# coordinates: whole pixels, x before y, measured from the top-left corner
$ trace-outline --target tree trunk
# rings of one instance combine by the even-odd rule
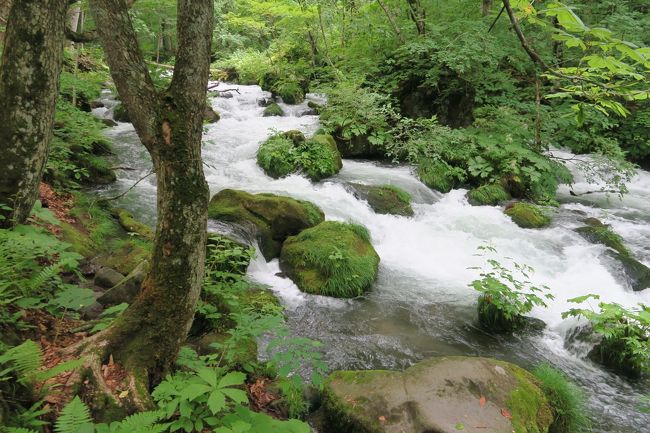
[[[405,39],[397,23],[393,14],[385,3],[381,0],[376,0],[384,12],[390,23],[394,31],[400,42],[400,43],[405,44]]]
[[[91,0],[91,6],[115,84],[129,112],[140,139],[151,155],[157,177],[158,197],[158,217],[150,272],[144,282],[141,293],[134,303],[106,332],[107,345],[105,355],[112,354],[114,358],[148,386],[157,383],[172,365],[192,323],[203,279],[207,229],[207,210],[209,190],[204,176],[201,157],[201,142],[211,49],[213,0],[178,0],[178,35],[179,47],[171,87],[160,94],[156,92],[137,44],[137,38],[124,0]]]
[[[11,207],[12,211],[0,210],[3,218],[0,225],[5,227],[24,222],[28,216],[38,195],[38,187],[47,160],[49,144],[51,140],[60,74],[62,66],[65,35],[67,0],[15,0],[8,18],[5,39],[5,44],[0,72],[0,141],[2,148],[0,155],[0,203]]]
[[[409,14],[414,23],[415,23],[418,35],[422,36],[426,34],[426,12],[424,8],[421,3],[421,0],[407,0],[409,7]]]
[[[487,16],[490,12],[490,10],[492,6],[493,0],[482,0],[482,5],[481,9],[482,13],[483,16]]]

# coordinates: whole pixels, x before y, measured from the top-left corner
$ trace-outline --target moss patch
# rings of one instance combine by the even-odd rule
[[[132,214],[124,209],[120,208],[116,208],[111,211],[111,213],[118,221],[121,226],[129,233],[133,233],[138,235],[145,239],[149,240],[153,240],[154,236],[153,230],[148,226],[136,220]]]
[[[541,228],[549,226],[551,221],[550,217],[544,214],[540,207],[532,204],[519,202],[508,208],[505,212],[519,227],[526,228]]]
[[[298,131],[289,131],[271,137],[260,146],[257,155],[258,165],[264,170],[266,174],[274,178],[280,178],[302,170],[312,181],[318,181],[334,175],[339,172],[342,167],[341,156],[334,140],[330,135],[317,135],[308,140]]]
[[[367,230],[361,226],[336,222],[324,222],[313,228],[305,230],[297,236],[288,238],[283,246],[280,259],[281,267],[303,292],[343,298],[350,298],[360,296],[369,289],[376,277],[380,259],[369,241]]]
[[[445,163],[441,161],[424,159],[418,165],[417,170],[417,174],[420,180],[428,187],[443,193],[446,193],[452,190],[456,185],[456,180],[453,175],[452,169]]]
[[[255,195],[242,191],[226,189],[215,195],[210,202],[208,214],[210,218],[227,222],[235,223],[244,226],[252,226],[256,230],[260,243],[260,247],[265,258],[269,260],[279,255],[282,243],[286,238],[318,224],[324,220],[324,215],[322,211],[311,203],[271,194],[259,194]]]
[[[488,185],[484,185],[468,192],[468,200],[471,205],[484,206],[482,205],[494,206],[500,203],[511,199],[510,195],[500,184],[492,184]]]
[[[267,106],[263,112],[263,116],[266,117],[281,117],[285,115],[284,111],[277,103],[273,103],[268,106]]]
[[[531,374],[520,368],[513,365],[506,366],[510,372],[517,380],[517,387],[510,393],[510,397],[507,403],[512,419],[513,430],[517,433],[547,433],[549,428],[553,421],[553,415],[547,399],[538,385],[538,381]]]
[[[576,229],[577,232],[591,242],[601,244],[613,249],[622,256],[631,257],[631,254],[629,250],[625,245],[622,237],[613,231],[610,227],[603,225],[598,226],[594,223],[590,225]]]
[[[378,214],[389,214],[405,216],[412,216],[414,213],[411,204],[411,197],[409,193],[393,185],[373,186],[354,184],[352,186],[359,194],[361,198],[367,200],[371,208]]]

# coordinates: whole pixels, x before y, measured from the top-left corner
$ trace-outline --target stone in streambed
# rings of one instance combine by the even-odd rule
[[[511,199],[511,195],[499,184],[491,184],[487,185],[484,185],[469,191],[467,195],[469,203],[474,206],[495,206]]]
[[[377,276],[380,259],[370,242],[370,236],[365,227],[354,224],[327,221],[287,239],[283,245],[280,260],[281,269],[290,277],[302,291],[313,294],[344,298],[351,298],[360,296],[370,289]]]
[[[548,401],[532,375],[516,365],[492,359],[473,357],[440,357],[423,361],[402,372],[390,371],[338,371],[330,375],[325,382],[323,401],[325,430],[340,433],[456,433],[460,431],[502,433],[547,433],[553,420],[553,411]]]
[[[390,214],[404,216],[413,216],[414,212],[411,206],[411,197],[407,192],[395,186],[391,185],[376,186],[357,184],[349,184],[355,191],[358,198],[366,200],[372,209],[379,214]]]
[[[270,260],[279,255],[282,244],[287,237],[295,235],[308,228],[313,227],[324,221],[324,214],[318,207],[309,202],[271,194],[252,194],[242,191],[227,189],[216,194],[210,201],[208,215],[212,219],[235,224],[251,229],[257,237],[263,254],[266,259]]]
[[[505,212],[513,221],[517,225],[522,228],[533,229],[543,228],[549,226],[551,221],[550,217],[544,213],[541,207],[530,203],[516,202],[506,208]]]
[[[272,103],[266,107],[263,112],[263,117],[283,117],[285,114],[283,109],[276,103]]]

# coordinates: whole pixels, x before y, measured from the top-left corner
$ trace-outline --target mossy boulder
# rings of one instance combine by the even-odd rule
[[[533,204],[521,202],[517,202],[506,208],[505,212],[519,227],[531,229],[543,228],[549,226],[551,221],[550,217],[544,213],[541,207]]]
[[[344,134],[342,129],[338,129],[333,134],[336,139],[336,143],[339,151],[343,158],[358,159],[378,159],[384,157],[385,154],[380,147],[370,142],[368,135],[355,135],[349,138],[344,138]]]
[[[280,178],[296,172],[301,171],[314,182],[336,175],[342,167],[342,161],[334,140],[330,135],[317,135],[310,139],[306,139],[300,131],[289,131],[284,133],[274,135],[264,142],[260,147],[257,154],[258,165],[264,170],[266,174],[274,178]]]
[[[283,245],[280,260],[281,268],[296,284],[301,290],[308,293],[343,298],[351,298],[360,296],[369,290],[376,277],[380,259],[370,242],[370,238],[366,229],[359,225],[328,221],[306,230],[296,236],[288,238]]]
[[[95,185],[107,185],[117,181],[117,176],[114,170],[111,168],[106,160],[97,156],[85,154],[83,157],[75,158],[78,166],[86,170],[87,176],[82,179],[84,184]]]
[[[206,105],[204,112],[204,122],[207,123],[217,123],[220,119],[221,118],[220,114],[213,109],[210,105]]]
[[[460,431],[477,431],[477,425],[492,433],[547,433],[553,421],[553,410],[535,378],[528,372],[513,364],[486,358],[461,356],[433,358],[423,361],[402,372],[392,371],[339,371],[332,374],[326,379],[323,394],[323,404],[325,431],[341,433],[420,433],[424,432],[453,433]]]
[[[153,229],[137,220],[131,213],[124,209],[120,208],[115,208],[111,210],[111,214],[116,218],[122,228],[128,232],[138,235],[147,240],[153,240],[154,236]]]
[[[275,85],[274,89],[274,93],[281,97],[283,102],[291,105],[295,104],[299,104],[303,102],[305,98],[305,93],[301,86],[297,83],[293,82],[286,83],[279,83]]]
[[[113,119],[118,122],[123,122],[130,123],[131,121],[129,114],[127,111],[126,107],[124,104],[120,103],[121,104],[116,105],[113,112]]]
[[[424,184],[430,188],[443,193],[447,193],[457,186],[457,182],[450,167],[444,162],[437,160],[424,159],[418,164],[416,172],[419,178]]]
[[[279,255],[282,244],[287,237],[295,235],[306,229],[313,227],[324,221],[324,214],[318,207],[309,202],[271,194],[252,194],[242,191],[226,189],[214,195],[210,202],[208,213],[209,217],[213,219],[236,224],[253,229],[258,239],[261,251],[266,259],[270,260]]]
[[[276,103],[272,103],[266,107],[263,112],[263,116],[266,117],[281,117],[285,115],[284,110]]]
[[[587,218],[583,221],[586,225],[575,230],[590,242],[604,245],[612,250],[610,254],[616,260],[620,263],[634,291],[640,291],[650,287],[650,269],[645,265],[635,258],[631,251],[627,248],[622,237],[612,230],[609,226],[604,224],[596,218]]]
[[[359,198],[366,200],[372,209],[379,214],[390,214],[404,216],[412,216],[414,213],[411,204],[411,197],[409,193],[396,186],[390,185],[376,186],[357,184],[351,184]]]
[[[469,203],[476,206],[495,206],[511,199],[511,195],[506,191],[504,187],[498,184],[491,184],[487,185],[484,185],[469,191],[467,195]]]

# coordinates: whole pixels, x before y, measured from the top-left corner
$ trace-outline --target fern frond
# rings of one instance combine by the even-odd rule
[[[162,414],[157,411],[148,411],[146,412],[137,413],[121,421],[115,433],[159,433],[165,431],[168,425],[159,425],[155,424],[161,419]]]
[[[17,375],[19,379],[23,379],[31,377],[43,364],[41,350],[38,344],[31,340],[28,340],[20,345],[7,350],[4,354],[0,355],[0,364],[4,364],[8,365],[4,370],[0,371],[0,378],[4,377],[13,372]]]
[[[2,431],[4,432],[9,433],[39,433],[35,430],[33,430],[25,428],[20,428],[8,427],[10,428],[5,428],[7,429]]]
[[[55,428],[55,433],[72,433],[93,432],[94,429],[90,414],[88,407],[84,404],[78,396],[74,396],[76,397],[66,405],[62,411],[56,423]]]

